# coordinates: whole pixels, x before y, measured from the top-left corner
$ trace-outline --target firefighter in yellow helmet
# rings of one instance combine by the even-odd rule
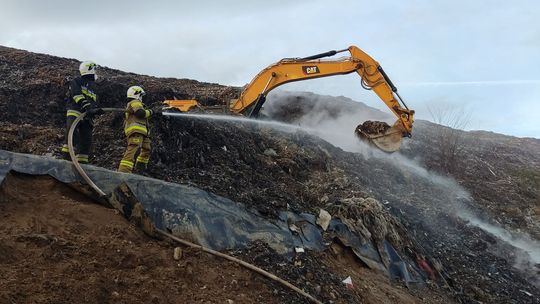
[[[145,93],[142,87],[138,86],[131,86],[127,92],[127,105],[125,115],[124,128],[124,132],[127,137],[127,148],[117,170],[120,172],[132,173],[134,166],[138,170],[142,170],[146,169],[150,155],[151,142],[149,138],[148,119],[154,114],[154,110],[146,109],[142,101],[143,97]]]

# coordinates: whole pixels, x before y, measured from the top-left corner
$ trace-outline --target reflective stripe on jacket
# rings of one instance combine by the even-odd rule
[[[69,91],[68,93],[69,99],[67,102],[67,110],[74,110],[80,114],[82,102],[85,100],[92,103],[97,104],[98,98],[94,91],[95,91],[95,82],[87,79],[83,76],[75,78],[71,81]],[[70,116],[76,116],[74,115],[67,115]]]
[[[124,131],[127,137],[133,133],[138,133],[147,136],[149,132],[148,131],[148,119],[152,113],[148,110],[144,109],[144,104],[139,100],[135,99],[130,101],[127,105],[125,115]],[[134,113],[141,109],[145,111],[145,118],[138,118]]]

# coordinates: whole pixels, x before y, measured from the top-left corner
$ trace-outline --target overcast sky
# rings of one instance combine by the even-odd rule
[[[378,61],[389,75],[410,107],[416,110],[418,118],[431,119],[426,107],[449,106],[472,113],[468,129],[483,129],[519,136],[540,137],[540,0],[499,1],[495,0],[427,0],[331,1],[325,0],[297,1],[238,1],[116,1],[0,0],[0,44],[23,49],[82,60],[93,60],[101,65],[132,72],[158,76],[166,76],[241,86],[247,83],[264,67],[284,57],[302,57],[334,49],[342,49],[352,45],[360,47]],[[375,95],[361,88],[358,76],[352,74],[284,85],[285,90],[302,90],[331,95],[343,95],[387,111]]]

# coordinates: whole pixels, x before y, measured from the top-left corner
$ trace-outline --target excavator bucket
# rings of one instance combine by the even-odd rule
[[[367,121],[357,126],[355,133],[361,140],[366,141],[385,152],[391,153],[396,151],[400,148],[403,136],[403,128],[399,119],[392,127],[386,123],[378,121]]]

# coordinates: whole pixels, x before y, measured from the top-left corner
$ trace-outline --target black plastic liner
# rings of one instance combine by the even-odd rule
[[[315,216],[307,213],[297,214],[290,212],[281,212],[277,220],[271,221],[261,216],[255,211],[247,210],[244,205],[194,187],[166,182],[152,178],[131,174],[120,173],[89,165],[82,165],[83,169],[99,188],[106,193],[110,193],[122,183],[126,183],[137,198],[143,205],[157,228],[170,231],[182,237],[186,237],[201,245],[217,250],[243,248],[255,241],[263,241],[280,254],[293,254],[298,247],[319,251],[325,248],[322,231],[317,225]],[[71,162],[52,158],[0,150],[0,183],[9,171],[33,175],[49,175],[64,183],[70,184],[82,181]],[[384,245],[386,253],[391,259],[389,267],[385,267],[379,253],[371,240],[365,240],[349,230],[347,226],[337,219],[333,219],[325,233],[332,233],[345,245],[351,248],[356,255],[371,269],[388,270],[391,277],[399,277],[408,282],[414,282],[403,261],[388,242]],[[290,231],[290,224],[301,227],[300,231]]]

